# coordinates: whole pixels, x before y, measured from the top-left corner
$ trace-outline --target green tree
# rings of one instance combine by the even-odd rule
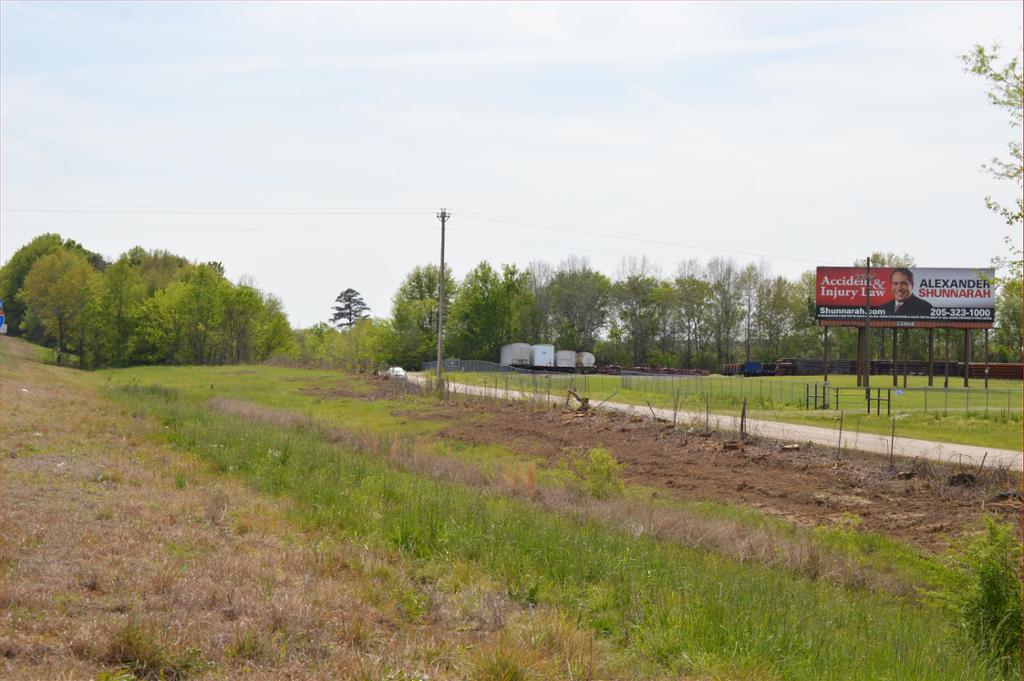
[[[993,344],[996,361],[1013,362],[1024,361],[1024,352],[1022,352],[1022,299],[1022,283],[1021,278],[1004,281],[999,288],[996,301],[996,316],[997,324],[994,330]]]
[[[127,256],[123,256],[102,274],[97,287],[95,317],[97,324],[97,337],[100,343],[98,363],[111,363],[117,366],[125,366],[131,362],[131,344],[137,322],[145,297],[145,285],[137,268]]]
[[[258,289],[248,285],[225,286],[222,291],[223,349],[224,354],[220,361],[231,363],[252,362],[256,357],[256,348],[258,321],[265,309]]]
[[[1005,351],[1011,361],[1024,361],[1024,345],[1021,333],[1021,280],[1024,275],[1024,261],[1021,250],[1014,241],[1020,235],[1024,214],[1024,158],[1019,133],[1008,144],[1008,158],[995,157],[982,167],[996,178],[1010,180],[1017,185],[1016,206],[1002,205],[989,196],[984,199],[988,208],[1000,216],[1011,229],[1011,234],[1005,238],[1010,255],[993,258],[994,266],[1008,268],[1008,276],[998,282],[1000,286],[996,308],[996,328],[997,351]],[[1017,55],[1000,65],[999,47],[995,45],[988,49],[976,44],[971,52],[961,56],[965,71],[983,78],[989,87],[987,94],[990,103],[1006,111],[1011,128],[1020,128],[1024,114],[1024,82],[1020,60]]]
[[[676,296],[678,303],[676,314],[677,325],[681,338],[681,364],[686,368],[706,367],[709,359],[706,355],[709,328],[708,324],[711,290],[709,283],[703,277],[703,271],[695,261],[681,266],[675,280]]]
[[[77,349],[81,352],[84,348],[84,313],[91,293],[92,279],[96,274],[86,257],[78,252],[62,249],[58,249],[37,260],[27,274],[19,296],[28,313],[38,320],[57,345],[58,357],[67,349],[69,341],[77,341]]]
[[[611,300],[612,284],[607,276],[590,268],[589,263],[583,258],[570,257],[561,264],[549,281],[548,295],[551,325],[554,333],[554,343],[561,348],[591,351],[595,346],[600,332],[607,322]]]
[[[47,233],[36,237],[27,244],[18,249],[0,270],[0,298],[3,302],[6,319],[10,335],[23,335],[26,331],[23,324],[26,303],[18,295],[21,291],[26,277],[37,260],[62,247],[62,240],[59,234]]]
[[[999,46],[995,45],[987,49],[980,45],[975,45],[972,51],[961,56],[965,71],[981,77],[987,82],[989,88],[987,94],[990,104],[1006,110],[1011,128],[1020,128],[1022,121],[1024,87],[1020,59],[1016,56],[999,66]],[[1024,174],[1024,160],[1019,134],[1008,145],[1009,159],[993,158],[984,168],[995,177],[1013,181],[1023,190]],[[1002,217],[1009,226],[1019,225],[1024,215],[1021,194],[1019,190],[1015,207],[1004,206],[993,200],[991,196],[985,198],[988,207]]]
[[[177,280],[164,288],[158,289],[152,297],[146,300],[141,309],[133,345],[133,361],[145,364],[173,364],[179,361],[179,350],[182,344],[184,321],[182,317],[183,302],[187,294],[186,284]]]
[[[286,352],[292,341],[291,329],[281,300],[270,293],[261,292],[260,297],[262,308],[255,324],[256,328],[255,335],[253,361],[263,361],[280,352]]]
[[[616,313],[630,351],[632,363],[641,365],[647,363],[649,354],[653,347],[661,323],[660,316],[661,308],[657,294],[660,282],[653,264],[644,257],[625,257],[621,264],[618,278],[611,289]]]
[[[223,318],[226,295],[229,284],[215,265],[203,263],[187,275],[183,282],[185,286],[185,294],[180,301],[180,314],[184,344],[179,350],[179,361],[188,364],[208,364],[215,363],[223,358],[220,354],[223,331]]]
[[[156,249],[149,252],[137,246],[129,250],[125,255],[132,264],[136,266],[144,282],[147,298],[153,296],[157,290],[166,288],[175,281],[179,281],[190,271],[195,267],[183,257],[173,254],[166,250]]]
[[[468,273],[460,285],[449,315],[446,353],[465,359],[482,359],[496,361],[499,357],[501,347],[512,339],[514,321],[526,307],[529,301],[528,276],[513,265],[504,265],[499,274],[485,260]]]
[[[432,264],[416,268],[406,276],[393,298],[392,319],[386,345],[387,362],[407,367],[418,367],[420,363],[435,356],[437,337],[437,306],[439,283],[438,266]],[[448,310],[457,291],[450,267],[445,267],[445,305]]]
[[[350,328],[360,320],[367,317],[369,309],[359,292],[351,288],[347,288],[337,296],[330,321],[338,328]]]
[[[710,290],[709,307],[709,318],[715,353],[715,369],[720,368],[723,363],[731,362],[735,352],[735,340],[738,336],[738,329],[741,318],[740,301],[738,297],[739,271],[734,260],[715,257],[710,260],[707,267],[707,273]]]

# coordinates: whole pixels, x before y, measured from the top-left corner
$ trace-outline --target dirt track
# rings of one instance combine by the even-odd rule
[[[554,466],[561,459],[598,446],[608,448],[623,465],[626,482],[653,487],[655,492],[686,500],[705,500],[753,507],[802,525],[844,523],[856,516],[862,528],[900,539],[933,551],[947,545],[951,538],[977,527],[984,512],[1019,519],[1020,503],[1014,500],[991,502],[994,493],[1019,489],[1019,476],[1004,469],[963,469],[978,476],[972,485],[950,485],[950,476],[960,472],[960,467],[920,460],[897,459],[896,470],[889,470],[887,457],[849,451],[837,460],[834,448],[809,445],[805,440],[798,450],[783,450],[777,441],[761,439],[739,445],[734,434],[689,432],[636,415],[607,412],[583,418],[555,410],[499,401],[454,399],[445,404],[431,417],[447,423],[441,437],[481,444],[500,444],[520,454],[535,456]],[[913,476],[900,479],[899,472]]]

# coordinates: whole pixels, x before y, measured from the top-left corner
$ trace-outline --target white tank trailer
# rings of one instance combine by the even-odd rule
[[[576,352],[572,350],[557,350],[555,354],[555,367],[561,369],[571,369],[576,367]]]
[[[554,345],[548,344],[537,344],[532,346],[531,345],[530,362],[531,366],[539,368],[553,368],[555,360],[555,349]]]
[[[531,348],[530,344],[524,343],[513,343],[502,346],[500,354],[500,364],[506,366],[527,367],[531,366]]]
[[[575,366],[578,368],[593,368],[595,365],[595,357],[593,353],[582,351],[575,354]]]

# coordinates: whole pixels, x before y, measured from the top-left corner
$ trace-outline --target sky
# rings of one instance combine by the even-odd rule
[[[980,169],[1019,135],[1005,112],[988,104],[983,81],[964,72],[959,57],[977,44],[1000,44],[1006,56],[1020,52],[1023,2],[705,3],[467,3],[51,3],[0,2],[0,263],[41,232],[56,232],[112,259],[135,245],[169,250],[195,261],[220,261],[232,281],[247,280],[281,298],[294,327],[328,320],[335,295],[349,287],[360,291],[376,317],[389,315],[393,293],[412,267],[439,261],[441,208],[449,210],[445,258],[459,278],[479,263],[559,262],[572,255],[587,257],[594,268],[614,276],[624,256],[645,256],[667,277],[685,260],[730,257],[791,278],[818,265],[846,265],[877,250],[911,254],[921,267],[982,267],[1006,251],[1007,226],[984,206],[985,195],[1010,204],[1019,190]]]

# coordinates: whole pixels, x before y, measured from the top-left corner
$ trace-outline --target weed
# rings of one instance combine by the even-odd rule
[[[129,670],[125,669],[116,669],[118,670],[100,672],[96,677],[96,681],[137,681],[136,675]]]
[[[623,492],[623,484],[620,478],[621,466],[608,449],[602,448],[594,448],[589,450],[586,457],[578,459],[573,462],[573,469],[582,488],[591,496],[597,499],[607,499],[613,496],[620,496]]]
[[[120,666],[140,679],[158,679],[172,681],[183,679],[198,671],[204,663],[202,652],[197,648],[191,647],[176,649],[166,644],[152,627],[138,622],[129,622],[112,633],[102,657],[103,662]]]
[[[950,551],[946,567],[937,577],[938,588],[927,593],[933,600],[950,613],[960,634],[986,658],[1007,673],[1020,673],[1022,624],[1021,619],[1021,567],[1022,547],[1013,526],[1001,524],[987,516],[983,533],[961,543]]]
[[[185,475],[182,471],[176,471],[174,479],[175,488],[180,490],[185,488],[187,484],[187,479]]]
[[[468,676],[472,681],[529,681],[535,678],[534,668],[535,662],[529,650],[512,645],[504,641],[499,641],[495,646],[479,650],[472,662],[472,667]]]
[[[257,631],[246,629],[236,631],[232,640],[226,647],[224,651],[225,657],[232,660],[256,663],[263,661],[267,654],[267,644]]]

